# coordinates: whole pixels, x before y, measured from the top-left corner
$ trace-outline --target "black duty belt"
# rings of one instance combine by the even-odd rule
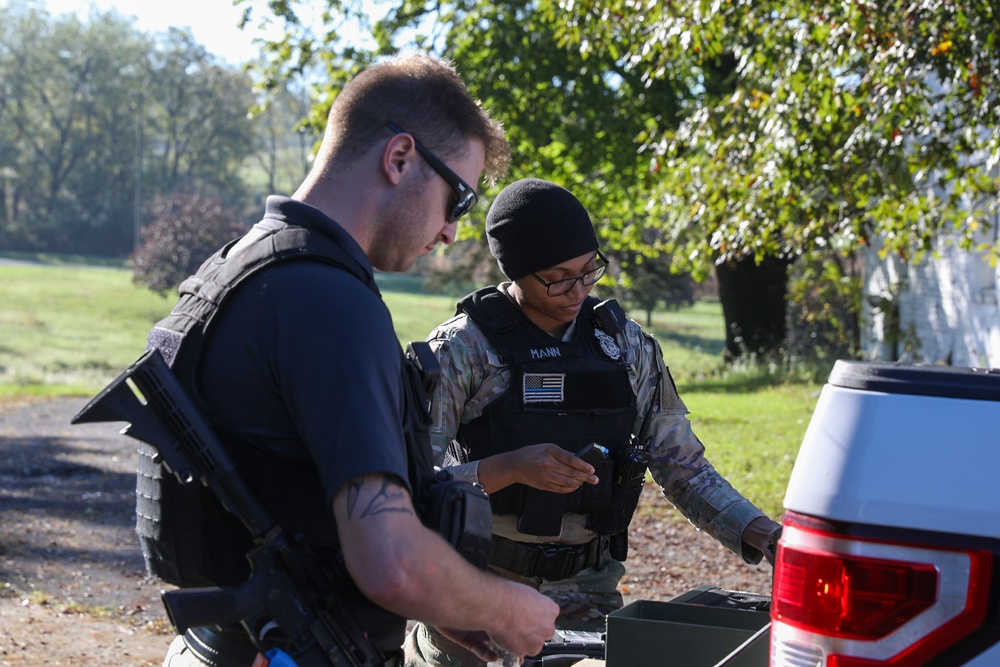
[[[599,568],[610,560],[610,536],[600,536],[588,543],[577,545],[524,543],[493,535],[493,541],[490,564],[526,577],[539,577],[551,581],[565,579],[587,568]]]

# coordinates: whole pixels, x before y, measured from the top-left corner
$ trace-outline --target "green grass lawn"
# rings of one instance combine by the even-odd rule
[[[790,384],[762,388],[749,392],[732,392],[700,389],[697,385],[678,388],[691,413],[690,417],[696,434],[705,445],[708,457],[719,471],[738,489],[772,517],[780,516],[783,497],[796,455],[818,397],[819,387],[814,385]]]
[[[48,264],[0,266],[0,395],[63,395],[84,396],[96,393],[143,352],[147,331],[173,306],[174,296],[160,296],[131,283],[131,272],[122,268]],[[776,384],[762,380],[754,369],[742,371],[725,370],[720,361],[723,347],[723,321],[719,303],[700,302],[690,309],[655,314],[650,331],[657,337],[682,397],[690,409],[695,431],[707,447],[710,460],[738,488],[774,517],[780,513],[782,494],[819,390],[816,384]],[[424,339],[429,330],[455,313],[455,298],[417,293],[412,277],[380,276],[379,281],[401,342]]]
[[[154,322],[167,312],[173,300],[133,286],[129,271],[112,268],[84,268],[49,265],[0,266],[0,394],[76,394],[91,393],[101,388],[142,353],[146,334]]]

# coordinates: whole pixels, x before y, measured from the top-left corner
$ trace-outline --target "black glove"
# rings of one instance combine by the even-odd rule
[[[777,542],[781,534],[782,526],[765,516],[760,516],[752,521],[745,529],[741,537],[743,543],[761,552],[768,562],[773,566]]]

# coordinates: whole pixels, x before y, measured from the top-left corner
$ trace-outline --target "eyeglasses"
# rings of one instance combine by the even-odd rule
[[[596,255],[604,264],[579,276],[550,282],[546,282],[534,273],[531,274],[537,281],[546,287],[548,297],[554,297],[564,295],[571,291],[578,280],[586,286],[592,285],[599,281],[604,275],[608,265],[608,261],[599,250]]]
[[[417,150],[431,167],[443,178],[454,191],[456,195],[455,203],[451,207],[448,217],[449,222],[455,222],[469,211],[477,203],[478,199],[475,189],[471,187],[440,159],[435,154],[425,147],[414,137],[414,143]],[[393,132],[397,134],[410,134],[390,121],[386,126]]]

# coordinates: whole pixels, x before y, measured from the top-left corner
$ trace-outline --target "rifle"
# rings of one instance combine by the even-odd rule
[[[522,667],[570,667],[587,658],[604,660],[606,653],[605,633],[589,631],[570,631],[557,629],[554,637],[545,643],[541,652],[534,656],[526,657]]]
[[[156,348],[149,350],[95,397],[70,421],[74,423],[129,421],[121,433],[155,446],[160,460],[183,484],[202,483],[214,493],[226,510],[237,516],[251,534],[255,546],[246,554],[252,568],[248,580],[239,586],[180,589],[160,593],[168,616],[179,635],[193,627],[240,622],[261,654],[275,647],[293,656],[298,667],[378,667],[386,660],[339,597],[334,581],[348,575],[323,564],[303,540],[289,536],[276,524],[237,473],[233,460]]]

